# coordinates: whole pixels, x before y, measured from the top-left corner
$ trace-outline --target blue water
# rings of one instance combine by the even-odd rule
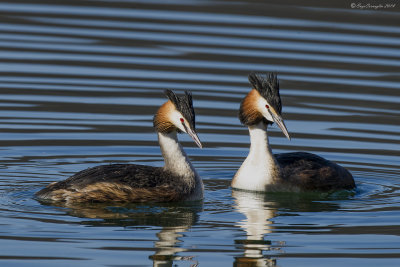
[[[400,180],[399,57],[400,53],[399,7],[374,9],[351,8],[351,4],[343,1],[332,3],[306,3],[251,1],[120,1],[1,1],[0,9],[0,266],[321,266],[400,266]],[[178,136],[205,184],[205,198],[203,202],[162,204],[111,204],[56,206],[38,202],[33,194],[49,183],[62,180],[83,169],[107,163],[133,163],[162,166],[163,162],[152,122],[153,114],[165,100],[163,89],[173,89],[179,93],[190,89],[193,93],[198,133],[205,148],[199,149],[187,135]],[[276,71],[280,79],[284,118],[292,140],[288,141],[276,126],[268,129],[273,152],[308,151],[335,161],[349,169],[355,177],[357,190],[353,192],[295,194],[291,193],[256,194],[232,191],[229,182],[249,151],[248,131],[236,118],[240,102],[249,89],[247,76],[251,71],[262,72]]]

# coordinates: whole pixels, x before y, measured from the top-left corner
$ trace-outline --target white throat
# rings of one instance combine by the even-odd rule
[[[266,191],[268,185],[275,183],[280,176],[279,167],[270,149],[267,133],[264,122],[257,123],[259,124],[249,126],[249,131],[251,144],[249,154],[235,175],[232,184],[232,188],[255,191]]]
[[[175,131],[166,134],[158,133],[159,142],[162,154],[164,158],[165,164],[164,168],[169,171],[177,175],[184,176],[193,176],[195,171],[192,165],[182,147],[178,141],[177,137],[177,133]]]
[[[192,197],[189,199],[201,199],[203,195],[203,183],[190,161],[183,149],[177,138],[177,132],[174,131],[166,134],[162,133],[158,133],[158,137],[161,150],[165,162],[164,169],[169,171],[176,175],[181,176],[184,180],[189,186],[194,187],[194,191]]]

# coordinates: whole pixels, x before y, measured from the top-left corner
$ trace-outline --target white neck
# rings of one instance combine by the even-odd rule
[[[174,131],[166,134],[162,133],[158,133],[158,137],[161,150],[165,162],[164,169],[169,171],[176,175],[183,177],[183,182],[188,183],[189,186],[194,187],[194,192],[192,197],[195,199],[201,199],[203,195],[203,184],[201,179],[198,175],[183,149],[178,141],[177,137],[177,133],[178,132]]]
[[[265,124],[261,122],[257,124],[249,126],[250,141],[251,141],[250,151],[247,157],[235,175],[232,183],[232,187],[239,189],[255,191],[267,191],[267,186],[275,183],[280,176],[279,167],[270,148]]]

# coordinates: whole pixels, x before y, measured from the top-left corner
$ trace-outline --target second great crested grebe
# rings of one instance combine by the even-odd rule
[[[251,144],[249,154],[235,175],[231,184],[232,188],[253,191],[326,191],[355,188],[355,182],[350,172],[343,167],[331,161],[325,159],[317,155],[305,152],[282,153],[274,155],[270,149],[267,133],[267,126],[275,122],[280,128],[287,138],[291,139],[281,116],[282,107],[279,89],[279,84],[276,74],[270,73],[264,78],[253,73],[249,75],[249,81],[253,88],[242,101],[239,112],[239,118],[242,124],[248,126],[250,135]]]
[[[132,164],[121,164],[101,165],[81,171],[65,180],[51,184],[35,194],[41,200],[61,201],[69,203],[96,202],[164,202],[188,200],[199,200],[203,198],[203,192],[204,188],[202,180],[195,170],[177,139],[177,132],[183,132],[189,134],[198,146],[202,146],[195,130],[195,114],[192,101],[192,95],[186,91],[184,96],[177,96],[170,90],[165,91],[169,100],[160,107],[153,120],[154,126],[157,132],[160,146],[165,163],[164,167],[156,167]]]

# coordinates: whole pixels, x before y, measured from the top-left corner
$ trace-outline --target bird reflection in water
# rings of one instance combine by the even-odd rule
[[[148,257],[153,260],[153,267],[172,267],[175,260],[176,261],[194,261],[190,266],[197,266],[198,262],[194,260],[194,256],[177,256],[178,253],[186,251],[187,250],[178,246],[182,241],[178,239],[183,237],[183,233],[187,232],[188,228],[186,227],[164,227],[160,232],[156,234],[159,240],[155,242],[156,253]]]
[[[63,206],[69,208],[68,215],[81,218],[100,219],[102,220],[82,220],[81,224],[97,227],[105,227],[109,226],[116,227],[123,227],[128,230],[130,229],[134,230],[143,227],[161,227],[160,231],[156,235],[158,240],[154,242],[154,248],[138,248],[144,251],[155,251],[155,253],[148,258],[153,261],[153,266],[160,267],[174,267],[177,261],[188,261],[191,267],[197,266],[198,262],[194,256],[180,256],[177,254],[187,251],[182,245],[183,240],[180,240],[184,235],[198,220],[199,216],[198,214],[203,208],[202,201],[177,205],[165,203],[147,205],[137,204],[132,204],[121,206],[108,206],[104,203]],[[135,245],[131,247],[132,251],[137,250]]]
[[[264,252],[274,250],[280,250],[279,246],[274,247],[271,241],[263,239],[267,234],[271,233],[272,227],[272,223],[271,219],[275,216],[276,211],[272,208],[274,203],[269,203],[265,201],[265,194],[260,194],[252,192],[233,190],[232,193],[235,203],[235,208],[241,213],[246,216],[246,219],[239,221],[237,226],[238,226],[245,230],[246,234],[246,239],[235,240],[235,244],[244,249],[243,255],[239,257],[235,257],[234,267],[276,266],[276,260],[264,255]]]

